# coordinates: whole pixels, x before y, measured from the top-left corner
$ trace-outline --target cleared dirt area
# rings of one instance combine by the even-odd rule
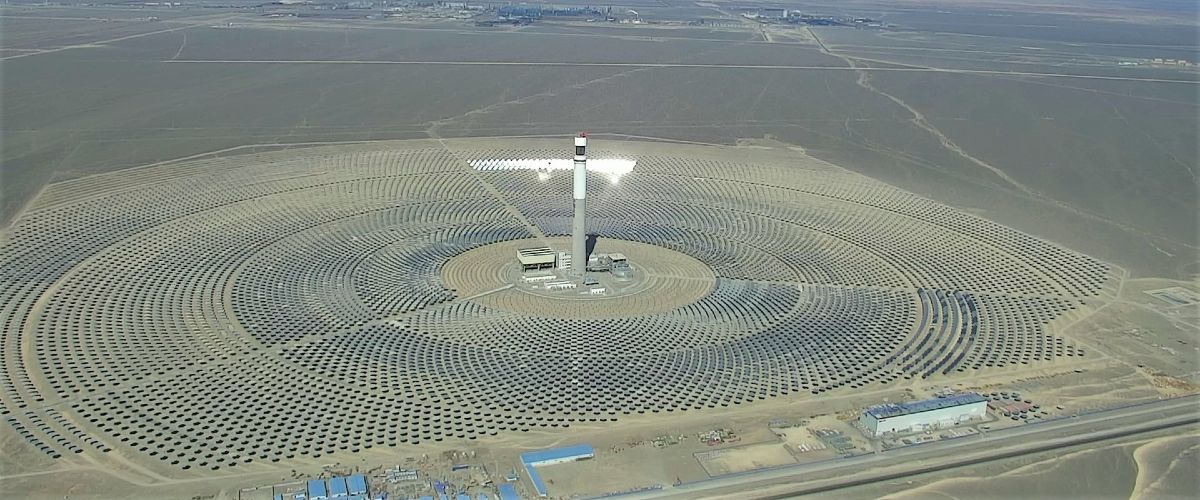
[[[367,10],[267,5],[92,6],[6,5],[0,7],[0,130],[0,269],[0,485],[30,498],[255,498],[287,490],[306,478],[360,472],[397,498],[430,494],[434,480],[484,494],[511,472],[522,496],[533,495],[517,457],[522,452],[583,442],[596,447],[594,460],[540,468],[555,497],[618,493],[873,450],[852,424],[863,407],[960,391],[1019,393],[1042,408],[1025,421],[993,411],[985,425],[1000,428],[1200,391],[1196,179],[1197,71],[1144,62],[1156,58],[1197,59],[1191,15],[1063,15],[1060,6],[1023,6],[1002,16],[957,5],[939,13],[865,3],[852,14],[886,18],[881,30],[758,23],[733,5],[630,0],[650,24],[552,20],[528,26],[477,26],[468,19],[361,18]],[[1039,459],[869,492],[917,497],[1037,491],[1148,498],[1194,492],[1195,435],[1078,450],[1057,464]],[[589,224],[599,251],[625,253],[639,275],[610,294],[553,296],[534,289],[513,267],[515,249],[536,244],[564,250],[570,217],[569,174],[481,171],[474,161],[568,157],[571,134],[591,131],[595,157],[637,160],[629,176],[589,178]],[[820,437],[830,430],[848,437],[848,449],[836,450]],[[699,437],[727,431],[738,438],[707,444]],[[419,471],[418,481],[397,480],[401,468]],[[846,9],[842,3],[816,3],[803,9]],[[1058,479],[1104,475],[1092,484]]]

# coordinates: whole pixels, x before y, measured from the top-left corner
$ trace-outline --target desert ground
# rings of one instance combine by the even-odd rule
[[[462,451],[497,476],[517,468],[519,452],[583,441],[596,446],[596,460],[547,467],[542,473],[561,491],[600,495],[836,456],[831,450],[796,451],[821,442],[813,431],[832,428],[853,435],[850,419],[870,404],[924,398],[944,390],[1018,391],[1042,405],[1049,418],[1197,392],[1200,322],[1196,302],[1174,303],[1151,292],[1179,288],[1197,294],[1199,75],[1195,66],[1121,65],[1160,58],[1199,61],[1194,5],[1095,7],[1082,16],[1069,1],[1032,9],[992,2],[936,9],[922,3],[806,3],[801,9],[884,19],[888,30],[760,25],[737,15],[758,5],[735,2],[659,2],[628,0],[622,6],[657,24],[627,25],[550,20],[526,26],[480,27],[465,19],[273,17],[259,4],[155,6],[6,4],[0,7],[0,217],[3,239],[26,212],[52,204],[53,185],[135,168],[166,170],[193,161],[292,149],[414,140],[435,144],[460,140],[479,148],[567,137],[577,131],[657,153],[676,145],[713,146],[720,161],[819,162],[894,186],[1111,264],[1114,274],[1101,295],[1046,328],[1088,351],[1083,358],[991,369],[965,378],[903,380],[869,390],[772,398],[733,407],[664,415],[654,413],[458,442],[385,447],[222,474],[180,473],[158,467],[132,447],[54,461],[5,425],[0,434],[0,485],[31,498],[241,498],[244,489],[353,470],[379,475],[384,468],[409,467],[444,475]],[[1197,431],[1186,429],[913,478],[910,482],[865,486],[825,495],[908,498],[1008,496],[1014,491],[1107,498],[1186,498],[1196,493]],[[739,440],[709,446],[696,435],[716,429],[732,429]],[[767,426],[779,418],[796,424],[783,430]],[[666,21],[708,19],[702,26]],[[81,421],[72,421],[88,433],[101,431]],[[853,443],[861,453],[872,447],[864,440]],[[655,439],[685,436],[661,447]]]
[[[1194,497],[1200,486],[1191,472],[1197,467],[1198,437],[1196,428],[1181,432],[1177,430],[1059,451],[1052,454],[1034,455],[1015,460],[914,477],[908,480],[883,483],[811,496],[817,498],[867,497],[897,499],[971,498],[1009,498],[1017,494],[1039,498],[1159,498],[1180,499]]]
[[[245,146],[352,140],[556,134],[583,128],[593,132],[723,144],[749,140],[796,148],[859,172],[1117,263],[1137,275],[1185,279],[1196,273],[1196,73],[1192,68],[1119,67],[1128,58],[1196,58],[1194,27],[1177,14],[1115,10],[1078,15],[963,9],[937,13],[867,4],[841,7],[849,14],[873,15],[897,26],[887,31],[822,28],[762,28],[738,20],[736,3],[679,6],[676,10],[647,4],[642,15],[651,18],[728,20],[714,27],[574,25],[484,29],[457,20],[397,21],[270,18],[254,11],[191,8],[37,7],[12,4],[3,8],[4,218],[10,222],[48,181]],[[819,3],[811,11],[842,12]]]

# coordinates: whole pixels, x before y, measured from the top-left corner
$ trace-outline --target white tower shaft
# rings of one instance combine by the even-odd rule
[[[581,133],[575,140],[573,196],[574,200],[574,215],[572,239],[571,274],[578,276],[585,274],[587,265],[585,220],[586,216],[586,135]]]

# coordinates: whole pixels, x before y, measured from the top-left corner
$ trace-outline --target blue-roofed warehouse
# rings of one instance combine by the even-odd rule
[[[499,492],[500,500],[520,500],[520,498],[516,491],[515,487],[511,484],[504,483],[499,486]]]
[[[863,429],[875,436],[887,433],[896,433],[917,432],[937,428],[946,428],[968,421],[985,418],[986,412],[986,398],[974,393],[964,393],[952,396],[912,402],[878,405],[866,409],[860,417],[859,422]]]
[[[307,481],[308,498],[311,500],[322,500],[328,498],[328,493],[325,481],[317,479]]]
[[[559,448],[529,452],[521,454],[521,460],[535,490],[539,496],[548,496],[547,490],[535,468],[542,466],[593,458],[594,450],[591,445],[581,444]]]
[[[345,478],[341,477],[333,477],[328,480],[329,496],[332,498],[343,498],[349,495],[347,484]]]
[[[366,478],[364,475],[352,475],[347,477],[346,482],[347,480],[348,492],[352,495],[364,495],[368,494],[368,486]]]

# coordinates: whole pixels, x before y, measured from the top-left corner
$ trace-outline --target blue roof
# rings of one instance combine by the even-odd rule
[[[525,469],[528,474],[536,492],[540,496],[547,496],[548,493],[544,484],[536,470],[537,469],[526,462]]]
[[[317,479],[307,481],[307,489],[310,498],[326,497],[328,493],[326,488],[325,481]]]
[[[330,496],[348,496],[348,490],[345,478],[341,477],[333,477],[328,480],[329,492]]]
[[[456,497],[456,500],[471,500],[470,496],[466,494],[462,493],[458,493]]]
[[[361,475],[352,475],[347,478],[348,489],[350,494],[366,494],[368,490],[367,482],[365,476]]]
[[[579,444],[560,448],[550,449],[524,453],[520,455],[522,462],[531,465],[536,465],[540,462],[569,458],[584,458],[594,456],[594,450],[592,446],[587,444]]]
[[[520,498],[517,494],[514,485],[510,484],[501,484],[499,487],[499,494],[501,500],[520,500]]]
[[[867,409],[865,412],[876,418],[887,418],[918,413],[987,401],[987,399],[975,393],[965,393],[943,398],[937,398],[919,401],[874,406]]]

